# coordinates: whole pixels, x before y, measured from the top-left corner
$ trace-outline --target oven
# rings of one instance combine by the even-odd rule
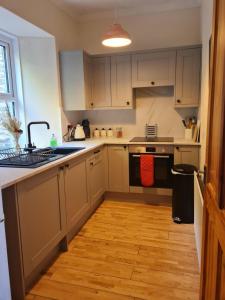
[[[129,148],[129,182],[130,186],[140,187],[142,186],[141,182],[140,173],[140,155],[146,155],[150,154],[154,156],[154,185],[150,187],[157,188],[172,188],[172,176],[171,171],[174,161],[173,146],[167,145],[148,145],[144,146],[130,145]]]

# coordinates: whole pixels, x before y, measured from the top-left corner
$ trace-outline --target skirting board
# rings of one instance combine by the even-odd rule
[[[172,196],[172,189],[162,188],[150,188],[134,186],[130,186],[129,189],[130,193],[141,193],[151,195],[149,194],[156,196],[154,195],[167,196]]]
[[[147,194],[135,193],[109,192],[106,192],[105,195],[105,200],[110,199],[110,200],[121,201],[127,201],[132,202],[145,203],[154,205],[171,206],[172,201],[172,197],[168,195]]]

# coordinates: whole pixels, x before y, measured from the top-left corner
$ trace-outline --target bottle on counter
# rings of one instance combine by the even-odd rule
[[[55,135],[56,134],[52,134],[50,141],[50,146],[53,148],[57,147],[58,143],[57,144],[57,139]]]
[[[96,129],[95,127],[94,133],[94,137],[99,138],[100,136],[100,132],[97,127]]]
[[[107,131],[107,137],[113,137],[113,132],[112,128],[109,128]]]
[[[106,131],[103,127],[101,130],[101,137],[106,137]]]
[[[122,138],[123,134],[122,129],[122,127],[118,127],[117,129],[116,127],[116,137],[118,138]]]

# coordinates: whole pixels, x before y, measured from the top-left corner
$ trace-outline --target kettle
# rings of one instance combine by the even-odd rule
[[[83,128],[84,127],[79,124],[77,124],[74,134],[74,140],[78,141],[82,141],[85,140],[85,134]]]

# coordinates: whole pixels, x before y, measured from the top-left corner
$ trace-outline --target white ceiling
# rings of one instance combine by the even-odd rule
[[[181,9],[193,7],[200,6],[201,0],[51,0],[53,3],[62,9],[68,14],[78,20],[83,21],[91,19],[109,17],[113,15],[115,10],[117,11],[117,15],[120,16],[134,15],[158,12],[163,11],[168,11],[172,10]]]

